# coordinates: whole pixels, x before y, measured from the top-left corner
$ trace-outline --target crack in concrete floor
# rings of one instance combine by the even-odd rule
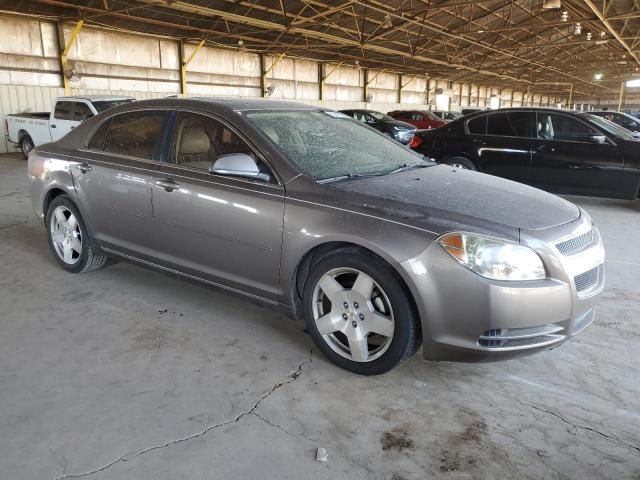
[[[211,431],[230,424],[239,422],[245,416],[254,414],[260,418],[255,412],[263,401],[280,388],[293,382],[301,376],[304,365],[312,362],[312,358],[313,350],[310,350],[309,358],[300,363],[295,371],[288,376],[286,380],[277,383],[257,400],[250,409],[239,414],[232,419],[221,422],[208,426],[204,429],[191,435],[166,442],[161,444],[149,446],[132,453],[129,452],[121,455],[114,460],[104,465],[85,472],[68,474],[64,473],[55,480],[62,480],[74,478],[79,478],[99,473],[104,471],[119,463],[127,462],[147,453],[204,436]]]
[[[562,422],[572,426],[577,429],[589,431],[608,439],[619,443],[631,449],[634,449],[640,452],[640,447],[629,443],[622,440],[616,437],[602,432],[598,430],[591,427],[577,424],[567,419],[560,414],[533,404],[526,403],[522,402],[526,405],[536,410],[553,416],[561,420]]]

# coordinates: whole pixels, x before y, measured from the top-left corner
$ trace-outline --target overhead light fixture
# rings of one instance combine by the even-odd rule
[[[634,79],[626,82],[626,86],[629,87],[633,88],[634,87],[640,87],[640,79]],[[637,67],[636,70],[638,70]]]
[[[603,78],[603,74],[601,73],[595,73],[594,75],[594,79],[597,80],[601,80]]]
[[[587,32],[586,35],[587,42],[588,41],[590,41],[592,37],[592,36],[591,32]]]
[[[561,16],[561,21],[566,22],[568,21],[568,11],[562,11]]]
[[[485,33],[485,30],[478,30],[477,33],[481,34]]]
[[[355,65],[359,65],[360,63],[360,62],[357,58],[355,61]]]
[[[390,28],[394,25],[392,25],[391,18],[389,14],[387,14],[386,16],[385,14],[384,20],[382,24],[382,28]]]
[[[598,40],[594,43],[597,45],[604,45],[608,43],[608,40]]]
[[[561,0],[543,0],[542,7],[542,9],[554,9],[561,8],[562,5]]]
[[[605,31],[601,31],[600,33],[600,37],[603,38],[605,38],[607,34],[606,33]]]
[[[580,24],[579,22],[575,24],[574,30],[574,34],[576,35],[580,35],[582,31],[581,22]]]

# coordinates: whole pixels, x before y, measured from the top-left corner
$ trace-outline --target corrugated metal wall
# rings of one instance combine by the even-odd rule
[[[264,59],[265,86],[270,87],[272,99],[294,99],[301,102],[333,109],[368,108],[385,112],[400,109],[426,109],[445,108],[456,110],[468,106],[489,107],[491,95],[500,98],[501,106],[511,106],[512,91],[419,76],[402,76],[384,71],[368,70],[355,66],[324,64],[324,79],[323,100],[320,100],[320,63],[308,60],[266,55]],[[180,58],[178,41],[86,27],[81,31],[69,54],[70,66],[79,79],[72,83],[72,95],[100,94],[127,95],[139,99],[156,98],[180,92]],[[11,113],[50,111],[54,98],[63,95],[56,28],[52,22],[0,16],[0,119]],[[227,50],[205,47],[198,52],[188,67],[188,90],[190,95],[257,97],[262,96],[260,55],[238,50]],[[549,98],[513,92],[513,104],[548,104]],[[5,135],[0,135],[0,153],[16,149],[7,142]],[[62,30],[67,39],[70,35],[74,25],[65,25]],[[195,47],[185,44],[185,58],[189,57]],[[365,90],[369,102],[365,103]]]

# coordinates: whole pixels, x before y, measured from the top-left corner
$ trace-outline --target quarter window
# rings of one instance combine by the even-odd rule
[[[104,151],[111,153],[135,157],[148,160],[152,159],[157,142],[161,136],[165,112],[163,111],[140,111],[120,114],[112,118],[104,143]]]
[[[489,115],[487,123],[487,134],[490,135],[514,137],[520,137],[531,138],[531,128],[530,124],[531,114],[526,112],[502,112]]]

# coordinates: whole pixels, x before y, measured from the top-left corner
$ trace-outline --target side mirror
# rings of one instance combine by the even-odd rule
[[[210,173],[256,179],[264,181],[270,181],[269,175],[261,172],[255,160],[249,155],[242,153],[235,154],[228,154],[219,156],[213,163],[210,168]]]
[[[593,134],[588,137],[590,142],[595,143],[602,144],[606,143],[606,137],[605,135]]]

